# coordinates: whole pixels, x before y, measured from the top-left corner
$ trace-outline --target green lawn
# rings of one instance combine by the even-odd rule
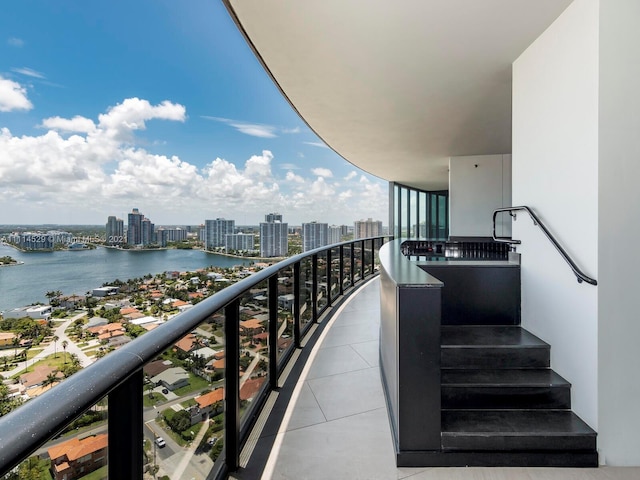
[[[197,376],[190,372],[189,373],[189,385],[177,389],[173,392],[178,396],[183,396],[195,392],[204,390],[210,388],[210,384],[207,380]]]
[[[107,479],[108,477],[108,470],[107,472],[108,466],[104,466],[92,472],[85,476],[81,477],[79,477],[79,480],[98,480]]]

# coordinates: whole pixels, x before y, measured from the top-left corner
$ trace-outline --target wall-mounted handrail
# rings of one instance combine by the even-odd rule
[[[325,246],[283,260],[221,290],[153,330],[148,332],[73,375],[60,384],[0,418],[0,477],[7,473],[61,431],[80,415],[106,396],[110,399],[124,385],[132,391],[142,393],[143,383],[142,368],[212,315],[224,309],[225,315],[226,356],[225,391],[235,393],[226,397],[225,420],[225,462],[228,470],[237,469],[241,442],[246,437],[240,429],[238,386],[239,307],[241,297],[261,282],[269,282],[268,296],[270,306],[277,304],[277,276],[283,269],[290,268],[294,271],[296,321],[294,327],[295,345],[300,346],[300,321],[301,263],[314,258],[312,289],[316,294],[313,298],[313,323],[326,310],[331,307],[330,303],[320,308],[316,308],[318,287],[317,256],[339,246],[340,253],[348,246],[349,258],[340,258],[341,266],[349,261],[354,266],[356,250],[370,248],[370,261],[369,277],[378,273],[374,268],[374,253],[385,240],[394,238],[386,235]],[[116,475],[115,472],[141,472],[141,464],[137,465],[136,450],[118,451],[118,462],[108,461],[110,477],[138,479],[142,476],[134,473]],[[116,438],[125,430],[136,440],[130,444],[142,445],[142,423],[125,421],[115,433]],[[350,272],[352,286],[365,278],[365,265],[361,264],[361,278],[353,278],[353,266]],[[112,434],[111,418],[118,422],[120,415],[111,411],[113,403],[109,401],[109,425]],[[276,364],[277,349],[272,348],[270,362]],[[363,250],[358,260],[364,263],[365,255]],[[278,376],[285,365],[277,364]],[[129,404],[113,406],[127,409]],[[142,409],[142,401],[137,401],[138,407]],[[353,289],[341,292],[348,295]],[[266,398],[269,388],[262,397]],[[137,414],[142,418],[142,410]]]
[[[521,240],[515,240],[508,237],[500,237],[496,235],[496,218],[499,213],[508,212],[511,217],[516,218],[515,211],[523,211],[527,212],[533,221],[534,225],[538,226],[571,268],[577,279],[578,283],[586,282],[592,285],[598,285],[596,280],[586,275],[575,263],[533,211],[527,206],[515,206],[496,209],[493,214],[493,238],[495,241],[513,244],[521,244]]]

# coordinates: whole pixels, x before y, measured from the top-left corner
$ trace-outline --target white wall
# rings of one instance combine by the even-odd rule
[[[640,275],[640,255],[635,244],[640,237],[640,107],[640,10],[639,0],[619,0],[615,2],[602,1],[600,5],[600,66],[599,203],[600,221],[598,242],[599,248],[599,319],[600,323],[599,344],[599,444],[607,464],[622,465],[640,465],[640,411],[638,407],[640,398]]]
[[[513,64],[513,204],[531,206],[587,275],[598,278],[598,0],[576,0],[567,9]],[[522,325],[552,345],[552,367],[572,383],[573,410],[594,429],[598,429],[598,343],[597,288],[587,284],[578,284],[575,277],[554,248],[526,215],[520,214],[513,224],[513,237],[523,241],[518,250],[522,255]]]
[[[492,216],[495,209],[511,205],[511,154],[502,155],[467,156],[451,157],[449,164],[449,236],[476,237],[492,237]],[[502,215],[497,218],[496,234],[500,236],[511,236],[511,222],[506,222],[508,215]]]

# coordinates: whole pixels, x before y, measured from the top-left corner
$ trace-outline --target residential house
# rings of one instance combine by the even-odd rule
[[[107,458],[108,434],[100,434],[81,439],[77,438],[73,438],[65,442],[49,448],[47,452],[51,461],[51,473],[54,480],[72,480],[80,478],[90,473],[107,464]]]

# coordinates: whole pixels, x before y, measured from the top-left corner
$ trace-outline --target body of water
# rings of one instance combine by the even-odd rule
[[[168,271],[194,271],[198,269],[213,266],[225,268],[237,265],[248,265],[250,261],[205,252],[198,250],[178,250],[126,251],[104,248],[76,251],[32,252],[24,253],[0,243],[0,257],[8,255],[19,261],[24,261],[24,265],[0,267],[0,311],[31,304],[35,302],[48,303],[45,292],[60,290],[64,296],[74,294],[83,295],[87,292],[115,279],[125,280]]]

